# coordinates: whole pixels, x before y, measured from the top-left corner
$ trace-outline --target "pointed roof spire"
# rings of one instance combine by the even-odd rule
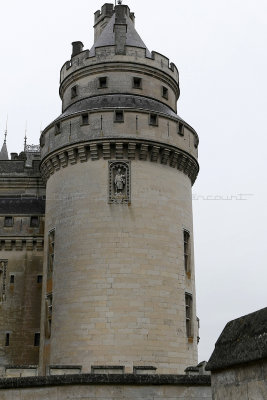
[[[123,42],[123,48],[126,46],[138,47],[146,50],[146,56],[151,58],[151,55],[145,44],[136,30],[134,23],[134,13],[131,12],[128,6],[122,4],[122,0],[117,0],[118,5],[114,8],[113,4],[107,3],[102,7],[101,12],[97,11],[95,14],[95,32],[98,32],[95,36],[95,42],[90,51],[90,56],[95,56],[95,49],[99,47],[114,46],[118,46]],[[107,18],[107,23],[103,30],[99,28],[99,24],[102,23],[104,18]],[[124,26],[126,30],[119,29]],[[123,54],[123,50],[118,52]]]
[[[24,144],[24,153],[26,151],[27,143],[27,120],[26,122],[25,129]]]
[[[6,123],[6,127],[4,135],[4,142],[2,146],[2,148],[0,152],[0,161],[3,160],[9,160],[9,158],[7,148],[6,142],[7,134],[8,119],[8,115],[7,118]]]

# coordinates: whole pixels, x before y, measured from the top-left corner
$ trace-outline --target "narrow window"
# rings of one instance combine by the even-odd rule
[[[41,275],[37,275],[37,283],[40,284],[42,283],[43,276]]]
[[[78,93],[78,89],[77,85],[76,85],[72,87],[71,90],[71,99],[75,98],[76,96],[77,98]]]
[[[199,343],[200,339],[199,333],[200,327],[200,320],[197,316],[197,343]]]
[[[157,126],[158,126],[158,118],[157,114],[150,114],[150,119],[149,121],[150,125]]]
[[[10,345],[10,333],[6,333],[5,338],[5,345],[6,347]]]
[[[89,117],[88,113],[84,113],[83,115],[82,113],[81,120],[81,125],[88,125],[89,123]]]
[[[31,216],[30,223],[30,227],[39,227],[39,217],[37,216]]]
[[[184,127],[183,123],[179,122],[177,127],[177,131],[180,136],[184,136]]]
[[[133,77],[133,88],[137,89],[141,89],[142,87],[142,79],[138,77]]]
[[[194,138],[194,146],[197,150],[199,143],[199,139],[197,135],[195,133]]]
[[[61,123],[59,122],[55,124],[55,133],[56,135],[61,133]]]
[[[14,223],[13,217],[11,216],[6,216],[4,220],[4,226],[7,227],[12,227]]]
[[[46,298],[47,310],[47,337],[50,338],[51,334],[52,316],[52,303],[53,299],[52,294],[51,292],[50,294],[48,294]]]
[[[54,252],[55,230],[53,230],[49,233],[48,240],[48,273],[52,273],[53,269],[54,259]]]
[[[162,87],[162,97],[165,97],[163,98],[168,99],[168,88],[167,88],[163,86]]]
[[[14,284],[15,280],[15,276],[13,275],[14,274],[10,275],[10,284]]]
[[[39,333],[35,333],[34,338],[34,346],[36,346],[36,347],[40,345],[40,333],[38,332]]]
[[[192,318],[192,295],[187,293],[186,292],[185,296],[186,318],[186,333],[188,338],[192,338],[193,337]]]
[[[107,88],[107,77],[100,77],[99,80],[99,88]]]
[[[116,112],[115,110],[114,118],[114,122],[124,122],[124,112],[121,110],[117,110]]]
[[[190,235],[188,231],[184,230],[183,235],[184,233],[184,263],[185,271],[188,275],[190,272]]]

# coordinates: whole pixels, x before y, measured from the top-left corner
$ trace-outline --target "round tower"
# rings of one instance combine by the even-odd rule
[[[186,367],[197,363],[198,324],[196,316],[191,189],[199,169],[197,159],[198,136],[194,129],[177,115],[177,101],[179,97],[179,75],[176,66],[164,56],[155,52],[150,53],[134,28],[134,16],[127,5],[106,4],[95,15],[95,42],[91,50],[83,50],[82,42],[74,42],[71,60],[63,65],[60,76],[60,94],[62,101],[62,114],[43,131],[40,139],[42,159],[41,170],[47,184],[44,277],[44,287],[42,311],[41,354],[41,372],[50,365],[81,366],[83,372],[116,368],[126,372],[154,370],[161,374],[182,373]]]

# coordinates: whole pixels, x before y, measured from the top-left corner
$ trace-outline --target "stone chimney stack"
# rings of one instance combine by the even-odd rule
[[[121,54],[121,55],[125,54],[126,37],[127,31],[126,15],[130,17],[130,11],[128,6],[123,5],[119,5],[115,7],[115,19],[114,30],[115,36],[116,50],[116,54]]]

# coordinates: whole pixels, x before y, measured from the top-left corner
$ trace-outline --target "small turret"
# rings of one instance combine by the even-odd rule
[[[113,15],[114,11],[114,5],[111,3],[105,3],[102,7],[100,13],[100,10],[96,11],[95,14],[94,36],[94,40],[96,43],[96,41],[101,34],[103,30]]]

